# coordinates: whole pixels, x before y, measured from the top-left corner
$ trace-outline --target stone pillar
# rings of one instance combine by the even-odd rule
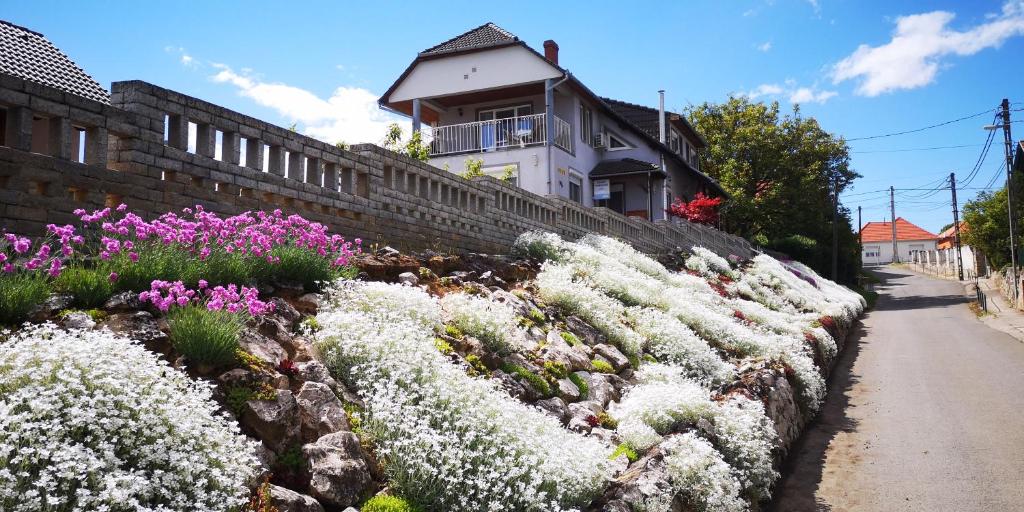
[[[264,145],[262,140],[254,138],[247,138],[246,147],[246,160],[245,167],[259,171],[263,171],[264,157]]]
[[[282,146],[270,146],[269,151],[268,172],[283,177],[285,176],[285,152]]]
[[[88,165],[106,166],[107,160],[107,152],[109,143],[107,129],[100,127],[91,127],[86,129],[85,142],[85,159],[84,163]]]
[[[323,187],[332,191],[337,191],[338,187],[337,180],[337,164],[330,162],[324,162],[323,167]]]
[[[288,153],[288,169],[287,178],[294,179],[301,181],[304,179],[304,171],[303,167],[304,155],[300,152],[293,151]]]
[[[222,137],[222,161],[228,163],[237,165],[240,161],[240,135],[236,132],[223,132]]]
[[[167,119],[168,121],[168,136],[167,145],[180,150],[187,150],[188,146],[188,118],[180,114],[170,114]]]
[[[321,162],[319,158],[307,158],[306,163],[307,161],[306,167],[305,182],[313,184],[320,187],[322,183]]]
[[[206,123],[197,125],[196,154],[211,158],[215,158],[216,138],[216,129],[211,125]]]
[[[48,144],[51,156],[64,160],[68,160],[72,158],[72,127],[69,119],[61,117],[54,117],[49,119],[49,140]]]
[[[8,147],[24,151],[31,151],[32,143],[32,129],[33,115],[31,110],[26,107],[9,107],[7,110],[5,135],[5,142]]]

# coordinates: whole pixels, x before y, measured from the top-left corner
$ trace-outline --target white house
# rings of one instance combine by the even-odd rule
[[[490,22],[418,53],[410,65],[378,101],[382,108],[412,117],[413,130],[420,130],[430,145],[430,164],[462,173],[468,159],[482,159],[484,173],[500,178],[510,171],[518,185],[533,193],[565,197],[588,206],[605,206],[620,213],[655,220],[663,219],[673,198],[691,199],[699,191],[711,196],[725,196],[719,184],[699,170],[699,152],[707,144],[681,114],[600,97],[559,64],[557,43],[548,40],[541,54],[510,33]]]
[[[860,234],[862,249],[862,265],[873,265],[886,264],[894,262],[911,262],[915,251],[933,251],[937,248],[938,237],[898,216],[895,222],[896,240],[896,251],[894,255],[893,236],[893,222],[869,222],[862,227]]]

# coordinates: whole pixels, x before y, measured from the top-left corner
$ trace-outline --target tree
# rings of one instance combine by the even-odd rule
[[[816,256],[802,259],[824,275],[830,274],[832,227],[832,197],[836,190],[840,193],[859,176],[850,166],[848,146],[844,140],[824,130],[814,118],[802,116],[799,106],[794,106],[792,113],[781,115],[778,103],[753,102],[743,97],[730,97],[724,104],[704,103],[689,109],[689,116],[696,128],[707,140],[709,147],[701,156],[702,170],[717,180],[731,197],[721,211],[723,228],[770,248],[794,247],[795,235],[817,242],[812,246],[797,244]],[[841,206],[839,214],[841,280],[851,282],[859,269],[860,250],[852,230],[849,211]]]
[[[1006,185],[994,192],[984,191],[978,194],[975,199],[967,202],[963,208],[963,222],[970,228],[961,230],[961,242],[977,249],[985,255],[992,267],[999,268],[1010,264],[1010,250],[1008,200]],[[1024,175],[1014,172],[1012,180],[1015,222],[1017,228],[1018,262],[1020,259],[1020,228],[1024,213]]]
[[[713,198],[706,196],[702,193],[697,193],[694,199],[688,202],[683,201],[679,198],[675,199],[669,208],[669,214],[673,216],[683,218],[691,222],[712,225],[717,224],[719,219],[719,208],[722,202],[722,198],[718,197]]]
[[[423,141],[421,132],[413,132],[408,141],[402,143],[403,132],[400,126],[396,123],[390,123],[388,127],[382,142],[384,148],[407,156],[425,162],[429,159],[429,145]]]

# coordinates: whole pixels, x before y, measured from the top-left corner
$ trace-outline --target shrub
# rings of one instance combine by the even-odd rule
[[[528,318],[532,321],[538,325],[543,325],[546,321],[546,317],[543,312],[536,308],[531,308],[528,314]]]
[[[466,362],[469,367],[467,373],[471,376],[490,376],[491,374],[490,370],[476,354],[468,354],[465,359]]]
[[[190,274],[196,275],[199,271],[187,271],[186,266],[198,264],[195,259],[171,248],[162,246],[147,246],[144,250],[140,250],[134,253],[137,257],[134,262],[129,253],[123,253],[113,256],[99,267],[108,274],[114,273],[118,276],[114,284],[117,291],[125,291],[142,292],[150,289],[151,283],[155,280],[177,281],[182,279],[183,275]]]
[[[587,382],[579,375],[575,373],[570,373],[568,376],[569,380],[574,384],[575,384],[579,391],[582,399],[587,399],[589,392],[589,388]]]
[[[102,269],[75,267],[69,267],[64,269],[55,281],[55,287],[58,291],[70,294],[72,298],[72,305],[81,308],[97,308],[101,306],[113,295],[115,284],[111,279],[111,273]]]
[[[454,353],[454,348],[445,340],[441,338],[434,338],[434,343],[439,352],[445,355],[450,355]]]
[[[503,372],[516,376],[527,383],[539,393],[546,397],[552,395],[552,389],[549,383],[542,377],[521,366],[505,363],[500,367]]]
[[[40,275],[23,273],[19,272],[11,275],[0,275],[0,324],[10,326],[19,324],[27,319],[30,312],[38,305],[46,300],[50,292],[50,286],[46,278]]]
[[[544,369],[551,375],[557,379],[565,378],[568,373],[568,369],[565,364],[557,361],[544,361]]]
[[[420,509],[410,504],[405,500],[396,496],[384,495],[376,495],[367,500],[360,509],[361,512],[420,512]]]
[[[171,341],[176,350],[194,363],[216,367],[234,362],[242,325],[239,315],[230,312],[209,310],[204,305],[190,304],[185,306],[171,309],[167,315]]]
[[[122,510],[187,510],[230,511],[245,505],[258,465],[254,445],[241,435],[236,424],[218,413],[208,384],[192,380],[138,344],[105,331],[61,330],[50,324],[22,329],[0,347],[0,469],[0,509],[25,511]]]
[[[565,245],[561,238],[557,235],[549,232],[541,231],[529,231],[518,236],[513,245],[512,250],[513,255],[532,258],[543,261],[550,260],[558,260],[562,258],[565,250]]]
[[[591,363],[595,371],[600,373],[613,374],[615,373],[614,367],[609,363],[603,360],[597,359],[593,359]]]
[[[478,338],[489,351],[505,354],[515,350],[524,335],[517,325],[516,315],[511,307],[505,304],[492,301],[486,298],[473,296],[463,293],[451,293],[441,298],[441,308],[451,319],[452,324],[461,332]]]
[[[572,333],[567,331],[560,331],[559,334],[564,341],[571,346],[577,346],[583,343]]]
[[[237,416],[241,416],[247,402],[253,400],[273,400],[277,397],[275,388],[266,383],[259,383],[253,386],[247,385],[238,385],[228,387],[226,393],[226,403],[231,411]]]

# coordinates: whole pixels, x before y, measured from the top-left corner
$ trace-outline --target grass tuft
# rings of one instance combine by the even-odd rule
[[[55,287],[58,291],[72,295],[72,305],[79,308],[88,309],[101,307],[114,293],[115,285],[110,279],[110,272],[94,268],[69,267],[64,269],[55,281]]]
[[[0,275],[0,324],[11,326],[24,322],[33,308],[45,301],[50,294],[50,283],[43,277],[38,275],[17,273],[8,275]]]
[[[242,322],[239,315],[225,311],[212,311],[201,305],[191,304],[183,307],[172,308],[167,316],[170,329],[170,338],[176,350],[188,358],[191,362],[215,367],[235,362]]]

